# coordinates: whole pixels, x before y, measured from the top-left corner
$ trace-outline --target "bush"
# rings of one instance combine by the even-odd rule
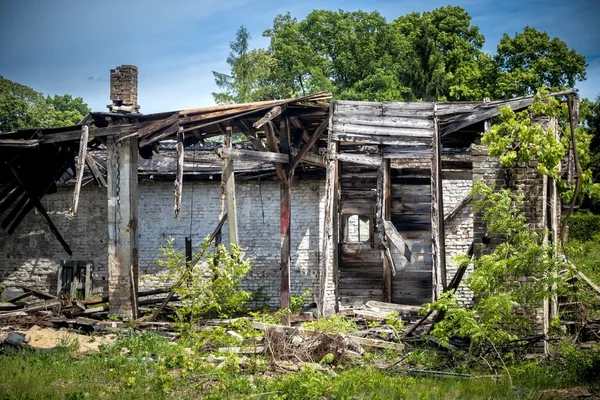
[[[167,242],[166,246],[159,249],[163,258],[157,261],[159,265],[166,267],[167,271],[159,277],[160,281],[175,285],[174,290],[180,300],[177,313],[183,323],[192,323],[202,318],[227,318],[244,310],[245,305],[252,295],[241,289],[241,281],[251,268],[248,260],[242,259],[239,246],[231,246],[231,253],[222,245],[218,246],[213,253],[207,253],[211,246],[211,242],[206,240],[201,244],[199,252],[193,255],[194,262],[187,264],[183,253],[173,248],[173,240],[171,237]]]
[[[584,213],[577,213],[571,216],[568,223],[569,227],[569,238],[574,240],[585,241],[594,240],[594,238],[600,235],[600,215],[596,215],[589,212]]]

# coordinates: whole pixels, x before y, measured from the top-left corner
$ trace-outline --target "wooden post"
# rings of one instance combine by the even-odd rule
[[[381,211],[383,219],[389,221],[391,218],[391,203],[390,205],[391,195],[390,159],[384,159],[381,164],[382,174],[382,180],[381,182],[382,186],[380,191],[382,198],[381,207]],[[392,255],[388,247],[387,251],[389,256],[383,256],[383,287],[384,301],[391,303],[392,301],[392,267],[389,263],[394,261],[391,259]]]
[[[79,151],[77,160],[76,171],[76,185],[74,191],[71,210],[71,215],[74,216],[77,210],[80,192],[82,183],[84,166],[86,161],[87,144],[88,140],[89,132],[89,127],[85,124],[82,128],[81,136],[79,146]]]
[[[138,138],[133,136],[119,142],[111,135],[107,140],[107,163],[108,231],[109,235],[108,246],[109,307],[109,312],[127,318],[137,318],[138,240],[138,220],[137,216],[138,200],[137,190],[138,182]]]
[[[225,157],[223,167],[223,175],[226,201],[227,205],[228,225],[229,242],[230,246],[234,244],[236,245],[239,243],[238,236],[235,191],[235,178],[233,164],[233,160]],[[224,142],[225,148],[231,148],[232,134],[232,126],[226,126],[226,137]]]
[[[176,218],[179,218],[181,210],[182,196],[183,172],[184,166],[184,134],[180,128],[177,134],[177,165],[175,186],[174,209],[175,214]]]
[[[433,148],[433,155],[431,165],[431,198],[432,212],[431,216],[432,228],[433,249],[434,276],[436,276],[434,288],[434,298],[437,299],[441,293],[447,286],[445,254],[445,241],[443,200],[442,179],[441,142],[441,136],[439,131],[437,115],[435,117],[436,108],[434,104],[434,131],[432,144]]]
[[[291,187],[292,173],[290,169],[290,164],[281,164],[284,171],[284,175],[285,179],[280,180],[280,224],[281,246],[281,274],[280,297],[280,308],[284,309],[289,307],[290,293],[290,277],[291,255]],[[279,149],[280,153],[288,155],[291,162],[290,137],[289,128],[286,119],[282,118],[280,125],[280,138]]]

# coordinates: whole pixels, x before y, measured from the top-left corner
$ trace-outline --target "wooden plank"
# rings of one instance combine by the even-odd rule
[[[144,141],[145,137],[171,125],[178,123],[179,117],[179,112],[176,112],[167,118],[155,121],[153,121],[149,124],[145,126],[140,128],[138,132],[140,140],[140,146]]]
[[[267,149],[262,142],[258,137],[255,130],[251,128],[242,120],[235,120],[234,122],[240,130],[256,148],[257,150],[262,151],[267,151]]]
[[[265,126],[265,132],[268,146],[271,151],[276,153],[279,152],[279,148],[277,142],[275,134],[275,128],[270,120]],[[287,174],[285,174],[282,166],[279,162],[274,164],[276,171],[277,175],[280,182],[283,182],[287,180]]]
[[[339,154],[331,155],[332,159],[340,161],[353,163],[363,165],[373,166],[377,166],[381,165],[381,157],[376,156],[372,156],[360,154],[338,153]]]
[[[174,205],[174,209],[175,217],[180,218],[182,199],[183,185],[184,163],[184,133],[179,130],[177,137],[177,162],[175,184]]]
[[[264,151],[259,151],[225,148],[223,148],[218,151],[220,157],[225,158],[236,160],[253,161],[257,161],[277,163],[289,163],[289,156],[284,154],[273,152]]]
[[[305,153],[300,161],[305,163],[322,167],[326,167],[327,166],[326,157],[320,155],[315,153],[309,152]],[[294,148],[292,148],[291,152],[292,156],[296,157],[299,151],[298,149]]]
[[[42,217],[49,227],[51,231],[59,241],[63,247],[67,254],[72,255],[72,251],[54,224],[44,208],[37,197],[30,192],[25,183],[18,172],[9,161],[8,165],[13,175],[23,191],[30,197],[32,202],[34,206],[40,213]]]
[[[40,139],[25,140],[23,139],[0,139],[0,147],[24,148],[38,147],[42,140]]]
[[[8,210],[13,203],[24,193],[23,188],[16,183],[14,183],[7,188],[7,189],[11,188],[5,196],[4,198],[0,198],[0,216],[7,210]]]
[[[89,137],[102,137],[114,135],[120,136],[138,132],[138,124],[125,124],[123,125],[117,125],[108,127],[89,130]],[[57,133],[48,135],[48,134],[41,136],[44,144],[78,140],[81,136],[81,129],[72,131]]]
[[[103,174],[101,172],[98,167],[98,163],[95,160],[90,154],[86,154],[86,163],[92,174],[100,187],[107,187],[107,183],[105,179]]]
[[[412,203],[392,201],[391,204],[391,214],[406,214],[423,215],[427,214],[428,216],[431,212],[431,207],[430,203]]]
[[[259,129],[267,123],[271,121],[282,113],[283,109],[284,108],[280,105],[273,107],[270,111],[265,114],[265,116],[260,119],[253,124],[254,129]]]
[[[181,128],[178,121],[164,127],[153,133],[146,136],[140,140],[139,145],[141,147],[147,146],[159,141],[165,139],[170,136],[177,133],[181,130],[182,133],[184,133],[188,130]]]
[[[378,136],[390,136],[397,139],[400,138],[432,138],[433,134],[432,130],[427,128],[400,128],[390,127],[357,125],[345,123],[334,124],[334,131],[342,133],[351,134],[373,135]]]
[[[84,125],[81,129],[81,135],[79,145],[79,152],[77,157],[76,168],[76,181],[73,196],[71,210],[71,216],[75,215],[78,207],[79,197],[82,183],[84,168],[87,152],[89,129],[88,125]]]
[[[326,118],[317,128],[313,134],[310,138],[303,146],[298,153],[294,158],[291,164],[290,173],[293,174],[296,167],[304,157],[317,141],[323,133],[327,129],[329,121]]]
[[[383,220],[382,222],[385,230],[385,234],[387,239],[391,242],[405,259],[410,263],[412,257],[412,253],[410,249],[396,229],[396,228],[392,222],[388,220]]]
[[[10,224],[13,219],[19,214],[24,214],[19,212],[22,210],[26,210],[27,212],[32,208],[27,206],[31,203],[30,197],[25,193],[19,200],[12,208],[6,216],[0,225],[1,229],[6,229]]]
[[[445,223],[451,220],[457,215],[460,210],[470,203],[471,199],[472,199],[470,193],[469,193],[451,210],[447,213],[444,216],[444,223]]]
[[[237,220],[235,183],[235,176],[233,166],[233,161],[227,158],[224,162],[223,173],[225,181],[225,193],[227,204],[228,225],[229,241],[230,246],[239,244]],[[232,126],[226,126],[227,148],[230,148],[232,139]]]
[[[413,146],[428,145],[431,143],[431,138],[407,137],[399,138],[401,137],[388,136],[360,133],[351,133],[336,131],[334,130],[331,136],[336,141],[348,143],[364,144],[387,145]]]
[[[334,125],[339,124],[349,124],[372,127],[373,126],[397,128],[408,128],[429,129],[433,129],[433,123],[432,119],[426,118],[416,118],[396,116],[373,116],[336,114],[333,119]]]
[[[441,136],[439,132],[437,117],[434,120],[433,156],[431,171],[431,188],[432,202],[431,224],[433,243],[434,267],[436,281],[434,285],[434,298],[438,299],[442,291],[446,289],[447,285],[445,254],[445,234],[443,212],[443,198],[442,185],[441,162]]]

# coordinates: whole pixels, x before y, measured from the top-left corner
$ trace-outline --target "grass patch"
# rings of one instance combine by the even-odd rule
[[[582,380],[576,369],[593,368],[593,360],[574,353],[554,364],[541,365],[532,361],[510,367],[512,386],[504,370],[500,376],[469,379],[445,378],[409,375],[402,369],[383,370],[372,365],[329,368],[306,366],[296,373],[283,373],[267,366],[271,361],[261,356],[250,356],[244,359],[238,355],[229,355],[217,363],[207,361],[208,352],[202,350],[204,346],[189,347],[191,340],[173,343],[153,333],[129,333],[120,336],[113,344],[92,355],[78,356],[68,347],[48,352],[26,351],[0,356],[0,399],[161,399],[165,398],[248,399],[320,399],[481,399],[536,398],[536,390],[581,384]],[[425,360],[433,357],[415,351],[410,363],[415,367],[432,367]],[[393,356],[374,353],[364,361],[382,357],[389,360]],[[475,376],[491,373],[488,371],[460,370]]]

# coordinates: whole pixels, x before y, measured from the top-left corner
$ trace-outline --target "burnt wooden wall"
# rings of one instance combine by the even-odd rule
[[[337,142],[337,153],[329,155],[339,163],[337,199],[339,206],[338,231],[337,288],[338,300],[342,306],[355,306],[369,300],[390,301],[394,303],[419,305],[432,300],[438,286],[435,239],[439,242],[439,204],[432,204],[439,200],[435,193],[438,178],[434,168],[432,174],[432,159],[435,167],[436,136],[435,103],[376,103],[343,101],[334,103],[330,140]],[[403,252],[388,243],[396,272],[394,277],[391,273],[391,262],[386,257],[382,241],[387,236],[379,234],[378,220],[390,220],[413,254],[409,261]],[[344,235],[346,215],[370,215],[372,231],[370,238],[353,243]]]

